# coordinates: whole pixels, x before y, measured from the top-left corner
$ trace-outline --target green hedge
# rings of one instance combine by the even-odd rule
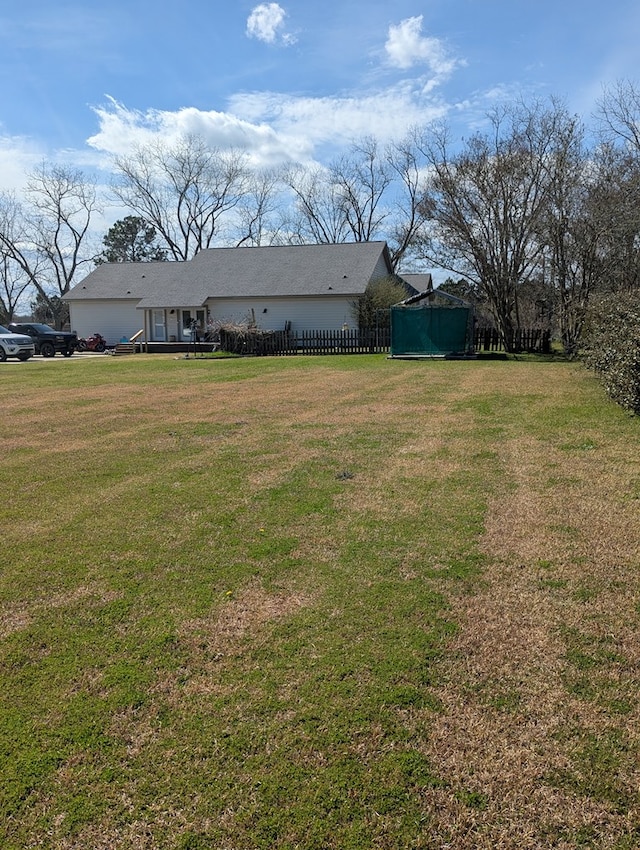
[[[610,295],[600,299],[590,307],[583,335],[583,354],[586,365],[596,371],[602,380],[609,395],[620,405],[636,414],[640,414],[640,292],[624,295]]]

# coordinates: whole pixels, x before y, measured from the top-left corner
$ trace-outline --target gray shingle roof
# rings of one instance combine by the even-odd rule
[[[140,307],[175,307],[203,304],[209,298],[272,297],[332,295],[356,296],[362,293],[371,279],[391,272],[387,248],[385,242],[205,249],[188,262],[102,264],[68,293],[66,300],[93,300],[130,299],[138,301]]]
[[[398,272],[399,276],[404,280],[417,292],[423,292],[431,289],[433,285],[432,276],[430,273],[410,273]]]

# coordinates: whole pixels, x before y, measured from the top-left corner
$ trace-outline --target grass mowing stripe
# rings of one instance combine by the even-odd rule
[[[518,828],[516,811],[498,811],[494,791],[458,774],[436,746],[442,725],[450,724],[452,748],[457,743],[450,696],[458,685],[489,714],[517,723],[529,706],[526,683],[469,678],[457,648],[469,640],[467,613],[492,590],[495,551],[480,548],[488,505],[512,496],[520,505],[523,479],[514,468],[512,446],[549,447],[554,460],[544,472],[545,493],[555,493],[550,477],[572,487],[563,457],[618,452],[628,433],[614,409],[597,400],[590,377],[576,375],[571,364],[527,362],[405,364],[374,357],[211,361],[139,356],[72,363],[69,368],[23,370],[19,402],[8,383],[3,402],[9,416],[0,427],[18,497],[2,512],[13,556],[0,585],[4,606],[0,664],[9,687],[2,702],[3,747],[21,771],[6,775],[12,792],[3,798],[3,846],[19,848],[47,840],[59,847],[389,848],[482,845],[480,828],[491,834],[491,817]],[[576,582],[536,565],[535,592],[562,596],[568,606],[604,601],[591,580]],[[567,664],[576,662],[604,695],[597,645],[568,629]],[[577,735],[555,745],[575,752],[575,770],[548,776],[547,783],[585,792],[576,772],[605,758],[588,756]],[[40,425],[44,409],[63,395],[71,418]],[[620,691],[590,700],[611,711]],[[575,528],[579,543],[583,527],[577,515],[561,523]],[[532,834],[540,838],[549,827],[542,814]],[[467,842],[456,829],[474,815]],[[589,449],[576,438],[589,420]]]

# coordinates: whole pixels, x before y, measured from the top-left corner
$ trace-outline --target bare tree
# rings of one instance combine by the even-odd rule
[[[19,233],[21,233],[21,207],[13,195],[5,194],[0,197],[0,302],[1,322],[7,323],[12,321],[17,308],[23,297],[31,285],[31,277],[16,260],[14,256],[14,246],[20,243]]]
[[[606,88],[598,104],[597,117],[603,138],[614,143],[621,143],[629,150],[635,151],[635,155],[640,155],[640,87],[630,81],[623,80],[610,87]]]
[[[425,185],[424,168],[424,158],[419,145],[420,133],[414,127],[405,138],[398,142],[391,143],[387,149],[386,156],[390,168],[400,186],[394,197],[394,210],[387,235],[393,268],[397,269],[420,241],[420,236],[425,225],[425,214],[427,207],[424,202]]]
[[[597,220],[603,236],[601,250],[607,262],[601,288],[612,292],[627,293],[640,289],[640,208],[638,202],[640,195],[640,156],[627,150],[604,146],[599,149],[595,162],[598,168],[598,181],[592,194],[592,215]]]
[[[45,164],[31,174],[27,186],[26,195],[34,210],[28,217],[28,224],[37,254],[45,261],[48,282],[57,296],[63,296],[69,289],[79,270],[91,262],[91,256],[87,256],[89,232],[92,217],[100,208],[96,192],[95,180],[78,170],[69,169],[59,166]]]
[[[629,81],[620,81],[616,85],[605,90],[598,106],[597,116],[602,142],[599,154],[600,166],[604,176],[597,206],[604,212],[608,225],[608,249],[610,256],[608,275],[609,288],[621,291],[630,291],[640,287],[640,208],[638,201],[640,194],[640,86]]]
[[[547,107],[537,102],[530,106],[519,103],[498,107],[488,115],[490,130],[485,134],[478,133],[464,143],[460,152],[450,155],[451,141],[445,127],[435,127],[424,132],[420,145],[430,167],[430,190],[424,201],[425,213],[431,221],[430,239],[423,250],[426,259],[474,282],[486,297],[507,350],[514,350],[516,328],[520,325],[518,310],[518,286],[527,280],[538,265],[542,250],[539,235],[541,221],[549,196],[549,166],[566,115],[554,103]]]
[[[117,198],[154,228],[164,241],[174,260],[188,260],[202,249],[210,247],[218,234],[224,215],[237,206],[246,189],[247,171],[244,154],[236,151],[221,152],[211,148],[199,136],[186,136],[172,146],[160,141],[140,147],[131,156],[116,158],[115,165],[119,178],[113,189]]]
[[[4,324],[12,321],[30,285],[30,280],[21,267],[9,256],[0,249],[0,322]]]
[[[594,166],[591,152],[587,151],[584,144],[584,127],[577,117],[569,115],[561,106],[556,105],[555,141],[546,159],[548,195],[540,220],[538,238],[543,250],[541,268],[543,272],[540,286],[549,286],[555,298],[559,328],[565,352],[573,357],[577,352],[589,298],[603,270],[601,251],[601,222],[595,213],[594,200],[598,182],[597,170]]]
[[[599,286],[606,271],[606,259],[602,250],[603,233],[599,216],[593,214],[593,199],[589,187],[585,187],[584,197],[576,199],[576,205],[565,222],[557,223],[548,235],[550,241],[546,247],[550,261],[544,266],[557,306],[556,316],[565,353],[572,357],[577,355],[590,299]]]
[[[282,177],[284,183],[293,196],[293,209],[287,220],[284,228],[288,234],[288,240],[294,244],[327,243],[332,244],[348,241],[349,231],[343,210],[341,194],[337,187],[331,183],[327,171],[319,167],[310,169],[302,166],[293,166],[284,170]]]
[[[25,202],[20,205],[13,196],[4,195],[0,200],[0,253],[19,267],[23,276],[36,291],[43,301],[62,305],[61,297],[66,294],[82,269],[91,262],[90,227],[92,218],[100,209],[94,180],[78,170],[44,163],[29,176],[25,192]]]
[[[288,223],[289,241],[301,243],[316,242],[320,243],[357,242],[384,239],[389,243],[393,269],[397,267],[413,246],[424,223],[423,204],[424,181],[422,165],[424,157],[413,136],[409,135],[406,139],[381,151],[376,138],[366,137],[352,144],[349,154],[337,160],[327,168],[307,169],[301,166],[286,170],[282,179],[294,197],[294,214]]]
[[[235,237],[230,241],[237,246],[258,246],[271,244],[278,241],[282,222],[279,202],[281,183],[281,173],[275,169],[249,174],[245,193],[239,201],[236,211]]]
[[[367,137],[352,144],[350,153],[333,164],[330,169],[328,179],[335,192],[338,203],[350,240],[357,242],[371,241],[379,237],[382,226],[390,211],[382,204],[391,181],[391,173],[387,163],[379,154],[377,141],[372,137]]]

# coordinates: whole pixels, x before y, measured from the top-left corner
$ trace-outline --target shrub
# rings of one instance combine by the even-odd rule
[[[583,354],[585,364],[600,376],[609,395],[620,405],[636,414],[640,414],[640,296],[636,293],[624,295],[607,295],[592,304],[587,315],[583,335]]]
[[[360,330],[378,328],[388,328],[390,324],[390,307],[400,302],[409,296],[412,292],[399,277],[392,275],[371,282],[364,293],[351,304],[352,315]]]

